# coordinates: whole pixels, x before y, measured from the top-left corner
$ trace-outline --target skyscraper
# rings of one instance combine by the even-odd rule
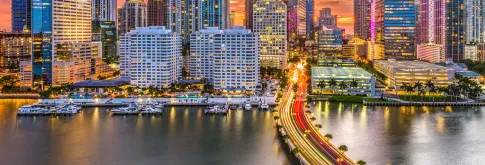
[[[245,0],[245,22],[244,24],[247,29],[252,30],[253,30],[253,6],[256,1],[257,0]]]
[[[236,15],[235,11],[231,11],[230,16],[230,26],[235,26],[235,13]]]
[[[314,24],[313,20],[314,14],[314,0],[306,0],[306,34],[308,35],[312,34]]]
[[[306,13],[306,0],[290,0],[289,5],[290,6],[294,7],[294,11],[296,15],[296,22],[295,24],[297,25],[296,29],[297,37],[300,38],[304,38],[306,37],[307,23],[306,25],[307,20]]]
[[[342,56],[342,47],[343,43],[342,36],[342,30],[338,28],[335,26],[328,26],[322,25],[318,31],[317,40],[318,53],[321,58],[330,59],[341,58]]]
[[[107,21],[93,20],[92,25],[92,30],[93,36],[92,40],[95,42],[101,42],[101,52],[102,50],[101,56],[103,61],[109,64],[116,63],[120,62],[119,61],[119,56],[118,56],[116,48],[118,36],[117,37],[116,23],[113,21]]]
[[[467,0],[465,3],[465,35],[466,33],[465,39],[467,44],[470,44],[483,43],[483,39],[484,37],[482,33],[485,32],[483,28],[484,28],[483,19],[484,14],[483,3],[485,3],[481,0]]]
[[[122,8],[118,8],[118,27],[119,35],[123,35],[131,30],[133,30],[137,27],[142,27],[147,26],[147,20],[146,16],[147,14],[147,10],[146,6],[144,2],[140,0],[129,0],[127,1],[126,1]]]
[[[197,32],[193,33],[191,36],[190,52],[191,52],[190,58],[191,62],[190,70],[191,78],[198,79],[205,79],[207,82],[212,83],[214,74],[213,71],[214,61],[213,54],[215,53],[214,44],[215,34],[222,34],[224,30],[220,30],[216,27],[206,27],[208,28],[201,29]]]
[[[354,0],[354,20],[355,18],[354,27],[354,37],[359,38],[365,40],[369,40],[370,38],[370,18],[371,10],[370,12],[371,4],[371,0]]]
[[[32,59],[34,86],[42,86],[59,85],[85,78],[91,73],[91,58],[94,47],[91,42],[91,23],[92,19],[91,6],[91,1],[79,0],[32,0],[32,26],[33,48]]]
[[[166,0],[148,0],[147,5],[147,26],[164,26],[168,27],[168,19],[167,21],[168,15],[168,5]]]
[[[117,6],[117,0],[92,0],[92,18],[93,20],[108,21],[112,21],[116,22],[117,20],[117,12],[116,14]]]
[[[229,0],[204,0],[206,1],[202,1],[201,5],[202,5],[201,15],[199,18],[202,22],[202,27],[200,28],[209,27],[218,27],[221,29],[225,29],[229,27],[230,21],[229,14],[230,16],[230,5]]]
[[[384,5],[384,28],[385,44],[384,42],[385,50],[385,58],[404,59],[411,59],[415,58],[415,19],[414,0],[385,0]]]
[[[12,0],[12,9],[11,7],[12,13],[12,31],[15,32],[30,32],[31,28],[31,17],[32,17],[31,13],[32,7],[31,9],[32,4],[32,0]]]
[[[416,44],[426,44],[428,43],[444,45],[445,41],[445,31],[446,27],[445,26],[446,21],[445,12],[446,0],[421,0],[419,15],[418,25],[416,30],[417,34],[416,39]]]
[[[320,10],[320,13],[318,21],[319,21],[319,26],[337,26],[337,15],[332,15],[331,9],[329,8],[324,8]]]
[[[446,19],[447,17],[446,26],[445,53],[446,57],[451,59],[455,61],[460,60],[464,58],[465,50],[465,31],[466,33],[465,24],[465,10],[464,6],[465,0],[451,0],[446,3]]]
[[[253,31],[260,37],[259,42],[260,61],[261,67],[273,67],[282,68],[285,64],[285,58],[287,51],[287,5],[280,0],[259,0],[254,4],[253,25]]]

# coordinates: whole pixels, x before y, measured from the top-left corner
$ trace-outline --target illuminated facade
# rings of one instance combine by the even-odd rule
[[[32,63],[31,61],[22,61],[19,63],[20,73],[20,86],[23,87],[27,87],[32,88],[33,77],[32,70],[33,72]]]
[[[92,19],[95,20],[108,21],[112,21],[116,23],[117,19],[117,0],[92,0]]]
[[[109,64],[116,63],[120,62],[119,61],[119,57],[117,53],[117,41],[118,35],[117,37],[116,23],[113,21],[107,21],[93,20],[92,25],[92,34],[93,36],[92,41],[97,42],[101,42],[102,44],[100,48],[102,51],[101,55],[102,55],[103,62],[104,61]]]
[[[296,30],[297,38],[305,38],[306,36],[307,25],[306,22],[307,17],[306,16],[306,0],[290,0],[288,6],[289,6],[293,7],[293,11],[296,16],[296,25]]]
[[[326,93],[348,94],[356,95],[360,95],[375,96],[375,84],[376,80],[374,76],[363,69],[358,67],[312,67],[311,83],[313,92],[317,93],[321,92]],[[332,78],[336,80],[338,86],[332,86],[328,85],[328,84]],[[347,88],[341,90],[338,85],[342,82],[347,83]],[[357,87],[351,87],[350,82],[354,80],[358,83]],[[318,84],[323,81],[326,84],[324,88],[321,88]]]
[[[318,35],[317,40],[318,53],[320,58],[329,59],[341,58],[342,56],[342,47],[343,43],[342,38],[342,30],[334,26],[321,26],[321,29],[317,31]]]
[[[5,66],[13,65],[17,65],[22,61],[31,61],[32,47],[32,43],[31,34],[29,33],[3,33],[2,35],[1,33],[3,39],[2,43],[3,47],[1,49],[3,50],[0,61],[1,60],[2,61],[0,65]]]
[[[460,60],[464,58],[465,38],[465,15],[464,4],[465,0],[453,0],[446,3],[446,14],[447,22],[446,20],[445,43],[445,52],[446,58],[449,58],[455,61]]]
[[[420,44],[422,45],[417,45],[417,57],[418,59],[432,63],[445,62],[446,60],[444,54],[443,46],[442,45],[434,44]]]
[[[168,24],[168,19],[167,21],[168,15],[168,11],[167,13],[168,8],[168,4],[163,0],[148,0],[147,3],[147,26],[167,26]]]
[[[259,37],[259,47],[260,61],[261,67],[271,67],[282,68],[285,64],[286,60],[287,48],[287,11],[286,4],[279,0],[258,0],[254,5],[253,26],[253,30]]]
[[[405,83],[415,84],[418,81],[424,83],[430,79],[436,86],[446,86],[454,82],[454,71],[445,67],[421,61],[412,61],[380,60],[375,60],[374,65],[375,69],[387,77],[386,85],[395,89],[397,89]]]
[[[465,39],[467,44],[476,43],[483,43],[484,41],[484,37],[482,33],[484,32],[483,16],[484,11],[482,3],[485,3],[481,0],[468,0],[466,1],[465,2]]]
[[[162,26],[152,26],[150,27],[138,27],[134,30],[132,30],[120,39],[121,43],[120,44],[121,71],[122,77],[130,77],[131,85],[136,87],[147,88],[151,86],[158,88],[168,88],[172,83],[176,83],[181,76],[182,68],[182,60],[181,51],[182,43],[180,35]]]
[[[414,0],[384,0],[384,34],[385,58],[390,59],[415,59],[415,19]]]
[[[204,79],[208,82],[213,82],[213,70],[214,60],[213,55],[215,52],[214,43],[215,35],[224,33],[216,27],[208,27],[197,32],[192,34],[190,43],[190,59],[191,63],[190,70],[191,78],[198,79]]]
[[[370,18],[371,10],[370,12],[371,4],[371,0],[354,0],[354,20],[355,18],[354,27],[354,37],[359,38],[365,40],[369,40],[370,38]]]
[[[253,30],[253,6],[256,1],[257,0],[245,0],[245,22],[244,24],[247,29],[252,30]]]
[[[434,44],[445,45],[445,33],[446,25],[445,8],[446,4],[445,0],[421,0],[420,8],[419,13],[419,19],[417,22],[418,24],[416,32],[417,33],[416,40],[416,44]]]
[[[314,23],[313,19],[314,15],[314,8],[315,4],[314,0],[306,0],[306,33],[307,35],[311,35],[313,32]],[[311,36],[306,36],[309,37]]]
[[[146,19],[147,14],[147,10],[146,6],[144,2],[140,0],[129,0],[127,1],[126,1],[122,8],[118,8],[118,35],[122,35],[130,31],[130,30],[134,30],[137,27],[143,27],[147,26],[147,17]]]
[[[465,51],[464,57],[465,59],[469,59],[473,61],[477,61],[479,60],[477,47],[476,45],[465,45],[465,49],[464,53]]]
[[[230,4],[229,0],[205,0],[200,4],[202,5],[201,16],[200,16],[202,23],[202,27],[200,28],[209,27],[218,27],[221,29],[225,29],[229,27],[230,19],[229,17],[230,13]]]
[[[12,0],[12,9],[11,7],[12,13],[12,22],[11,20],[12,26],[12,32],[30,32],[31,26],[31,22],[32,14],[31,16],[32,4],[32,0]]]
[[[212,44],[214,52],[213,55],[213,77],[214,89],[225,91],[250,91],[254,92],[256,90],[256,86],[259,82],[259,69],[258,40],[258,36],[250,31],[241,26],[234,26],[223,31],[223,34],[214,34],[214,43]]]
[[[337,15],[332,15],[331,10],[330,8],[324,8],[320,10],[320,15],[318,20],[319,22],[319,26],[337,26]]]

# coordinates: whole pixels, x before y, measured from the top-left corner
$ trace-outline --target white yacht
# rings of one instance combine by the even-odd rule
[[[18,109],[18,114],[28,114],[33,112],[33,107],[30,105],[25,105]]]
[[[244,109],[248,111],[251,110],[252,107],[251,104],[247,103],[247,105],[246,103]]]
[[[262,109],[260,110],[269,110],[269,105],[266,103],[262,103],[264,104],[261,104],[260,108]]]

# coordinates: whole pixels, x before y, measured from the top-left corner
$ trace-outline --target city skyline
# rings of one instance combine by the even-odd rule
[[[353,0],[316,0],[315,3],[315,14],[323,8],[331,8],[333,13],[338,16],[339,27],[346,29],[346,33],[353,34],[353,9],[347,6],[353,6]],[[5,5],[0,5],[0,30],[4,30],[9,31],[11,30],[11,4],[12,0],[0,0],[0,4],[1,3]],[[244,16],[245,8],[244,0],[231,0],[231,11],[236,11],[235,25],[243,25]],[[117,7],[120,8],[124,4],[125,0],[118,0]]]

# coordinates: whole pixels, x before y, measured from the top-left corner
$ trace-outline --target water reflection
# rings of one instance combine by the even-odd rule
[[[212,116],[203,114],[203,107],[170,107],[163,116],[110,116],[106,108],[88,108],[81,114],[69,117],[65,116],[54,117],[44,116],[25,116],[17,117],[15,112],[19,106],[31,103],[37,100],[0,100],[0,162],[9,162],[6,164],[41,164],[58,165],[69,164],[73,165],[96,164],[233,164],[296,164],[295,158],[287,152],[288,148],[284,146],[284,142],[280,141],[274,127],[274,123],[271,112],[255,111],[230,111],[229,116]]]
[[[372,164],[480,164],[485,161],[483,154],[485,151],[485,121],[483,114],[485,107],[437,107],[419,106],[397,107],[369,107],[358,104],[335,103],[323,102],[316,102],[312,108],[313,113],[317,118],[316,122],[324,126],[321,130],[322,134],[331,133],[334,137],[333,141],[335,145],[346,144],[349,148],[348,155],[357,160],[362,159]]]

